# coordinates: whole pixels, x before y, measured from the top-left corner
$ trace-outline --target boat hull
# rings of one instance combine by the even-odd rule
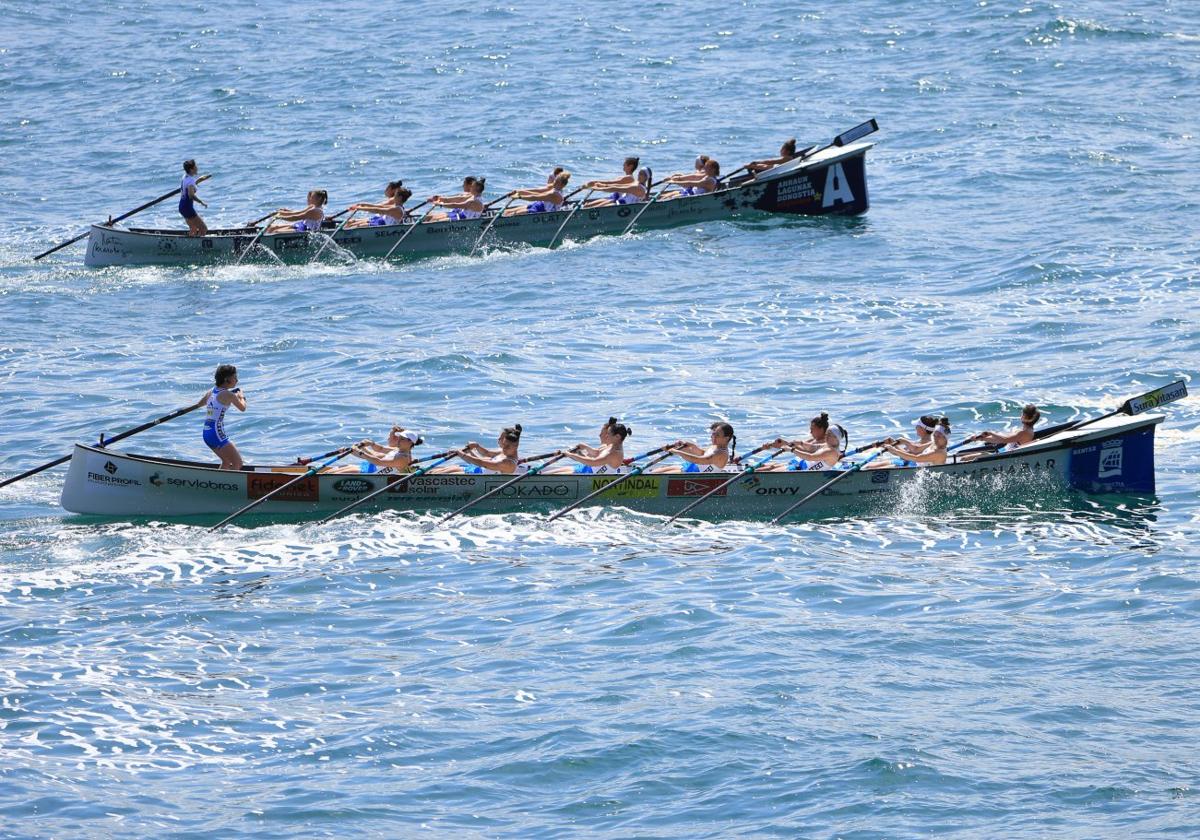
[[[636,224],[639,230],[660,229],[747,217],[766,213],[794,215],[855,215],[869,209],[864,156],[872,144],[859,143],[820,152],[754,180],[744,181],[711,194],[663,200],[649,205],[620,205],[583,209],[571,215],[569,210],[499,218],[487,231],[484,247],[548,247],[552,243],[622,233],[640,210],[645,209]],[[94,225],[91,229],[84,262],[90,266],[182,265],[227,263],[237,260],[248,247],[255,246],[246,260],[278,259],[287,262],[307,262],[329,240],[334,228],[319,234],[289,232],[259,236],[254,228],[211,232],[207,237],[191,237],[179,230],[153,230]],[[413,231],[411,224],[344,229],[331,238],[337,249],[326,247],[324,254],[341,252],[360,259],[384,259],[402,237],[392,259],[412,259],[470,252],[492,219],[488,218],[422,224]],[[570,220],[556,240],[556,233],[570,215]]]
[[[1070,488],[1087,493],[1154,493],[1154,431],[1162,416],[1148,415],[1137,418],[1115,418],[1073,433],[1065,432],[1012,452],[932,468],[895,468],[855,471],[814,498],[802,508],[805,516],[859,515],[865,512],[909,509],[923,493],[939,496],[960,507],[999,494],[1018,502],[1022,496]],[[76,444],[62,495],[62,507],[76,513],[118,517],[225,516],[297,477],[297,467],[258,467],[239,472],[221,470],[209,465],[122,453],[95,446]],[[359,508],[364,512],[381,509],[424,511],[460,507],[511,479],[500,475],[425,475],[405,481],[402,476],[336,473],[309,477],[257,507],[255,514],[304,517],[333,513],[389,482],[394,488]],[[697,508],[693,515],[710,519],[760,519],[773,517],[841,473],[837,471],[748,473]],[[638,476],[590,503],[661,515],[672,515],[733,474],[666,473]],[[489,513],[552,509],[575,502],[613,478],[573,474],[529,477],[473,508],[474,512]]]

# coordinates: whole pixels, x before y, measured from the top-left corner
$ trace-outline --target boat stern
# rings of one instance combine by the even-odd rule
[[[808,215],[823,215],[827,214],[854,215],[866,212],[869,206],[865,166],[865,154],[874,144],[862,142],[818,152],[811,157],[771,171],[769,179],[765,181],[763,192],[754,205],[757,209],[773,213]]]
[[[1162,415],[1147,415],[1132,423],[1126,418],[1113,424],[1112,428],[1078,442],[1071,448],[1069,463],[1069,481],[1073,488],[1090,493],[1121,493],[1153,495],[1155,490],[1154,436],[1156,427],[1164,419]]]

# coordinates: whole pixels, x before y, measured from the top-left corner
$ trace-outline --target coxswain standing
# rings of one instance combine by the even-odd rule
[[[178,211],[188,224],[189,236],[198,237],[207,235],[208,231],[206,224],[195,209],[194,204],[198,203],[207,209],[207,204],[197,196],[197,165],[194,159],[190,159],[183,162],[183,169],[185,174],[181,181]]]
[[[243,460],[235,445],[226,436],[224,426],[225,413],[231,405],[244,413],[247,406],[246,397],[238,385],[238,377],[236,367],[227,363],[217,366],[214,377],[215,385],[211,390],[205,393],[197,403],[197,407],[206,406],[206,412],[202,435],[205,443],[221,460],[220,469],[241,470],[243,466]]]

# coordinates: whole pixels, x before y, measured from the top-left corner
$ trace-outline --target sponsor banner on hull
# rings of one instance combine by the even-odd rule
[[[127,465],[119,465],[111,459],[106,456],[98,454],[90,454],[87,460],[87,481],[91,484],[98,485],[111,490],[140,490],[143,486],[144,474],[135,468],[131,468]]]
[[[701,496],[713,490],[720,485],[728,481],[728,477],[721,478],[673,478],[668,480],[667,491],[667,497],[690,497]],[[727,494],[728,487],[723,487],[714,496],[723,496]]]
[[[552,482],[540,481],[535,483],[518,482],[497,493],[493,498],[513,499],[529,501],[564,501],[577,499],[579,495],[579,483],[574,481],[564,482]],[[509,479],[484,481],[483,493],[493,491],[513,479]]]
[[[614,490],[606,494],[606,498],[654,498],[659,496],[661,486],[659,478],[640,475],[625,481]],[[592,479],[590,493],[598,490],[617,480],[621,476],[597,477]]]
[[[476,484],[476,477],[472,476],[452,474],[448,475],[433,475],[419,476],[409,479],[402,475],[388,476],[389,489],[385,495],[392,496],[436,497],[440,499],[455,499],[464,493],[469,493]]]
[[[247,476],[247,499],[254,500],[260,498],[295,479],[295,475],[284,474],[250,473]],[[319,497],[319,483],[315,477],[311,476],[294,484],[282,492],[271,497],[272,501],[295,502],[317,502]]]

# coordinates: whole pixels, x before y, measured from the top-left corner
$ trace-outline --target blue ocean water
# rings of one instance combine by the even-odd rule
[[[1003,426],[1024,400],[1037,401],[1054,421],[1099,413],[1142,391],[1197,373],[1199,11],[1180,2],[738,3],[551,4],[108,4],[84,10],[58,1],[1,3],[0,52],[0,470],[6,476],[197,399],[218,361],[238,364],[251,409],[229,423],[242,452],[256,462],[320,452],[403,421],[442,447],[521,421],[529,453],[590,437],[609,413],[631,422],[638,450],[730,419],[746,449],[827,409],[863,440],[931,409],[949,412],[958,431]],[[71,519],[57,505],[62,473],[47,473],[0,492],[0,834],[7,836],[412,836],[453,832],[463,837],[998,836],[1196,836],[1200,583],[1197,555],[1200,409],[1193,397],[1170,407],[1157,442],[1159,494],[1152,499],[1012,495],[945,507],[917,494],[884,516],[793,523],[699,522],[661,531],[653,517],[585,509],[546,529],[538,516],[478,516],[430,533],[428,516],[382,514],[209,533],[181,523],[124,524]],[[176,186],[183,157],[201,161],[209,224],[239,223],[325,187],[335,208],[376,196],[397,176],[423,196],[484,173],[492,190],[539,183],[553,165],[605,177],[631,152],[666,173],[705,151],[730,169],[792,137],[815,144],[873,115],[882,127],[867,161],[873,208],[862,218],[723,223],[511,253],[410,263],[84,270],[80,245],[35,265],[33,253]],[[185,418],[129,440],[131,450],[206,458],[197,423]],[[177,223],[169,202],[136,218],[142,224]]]

